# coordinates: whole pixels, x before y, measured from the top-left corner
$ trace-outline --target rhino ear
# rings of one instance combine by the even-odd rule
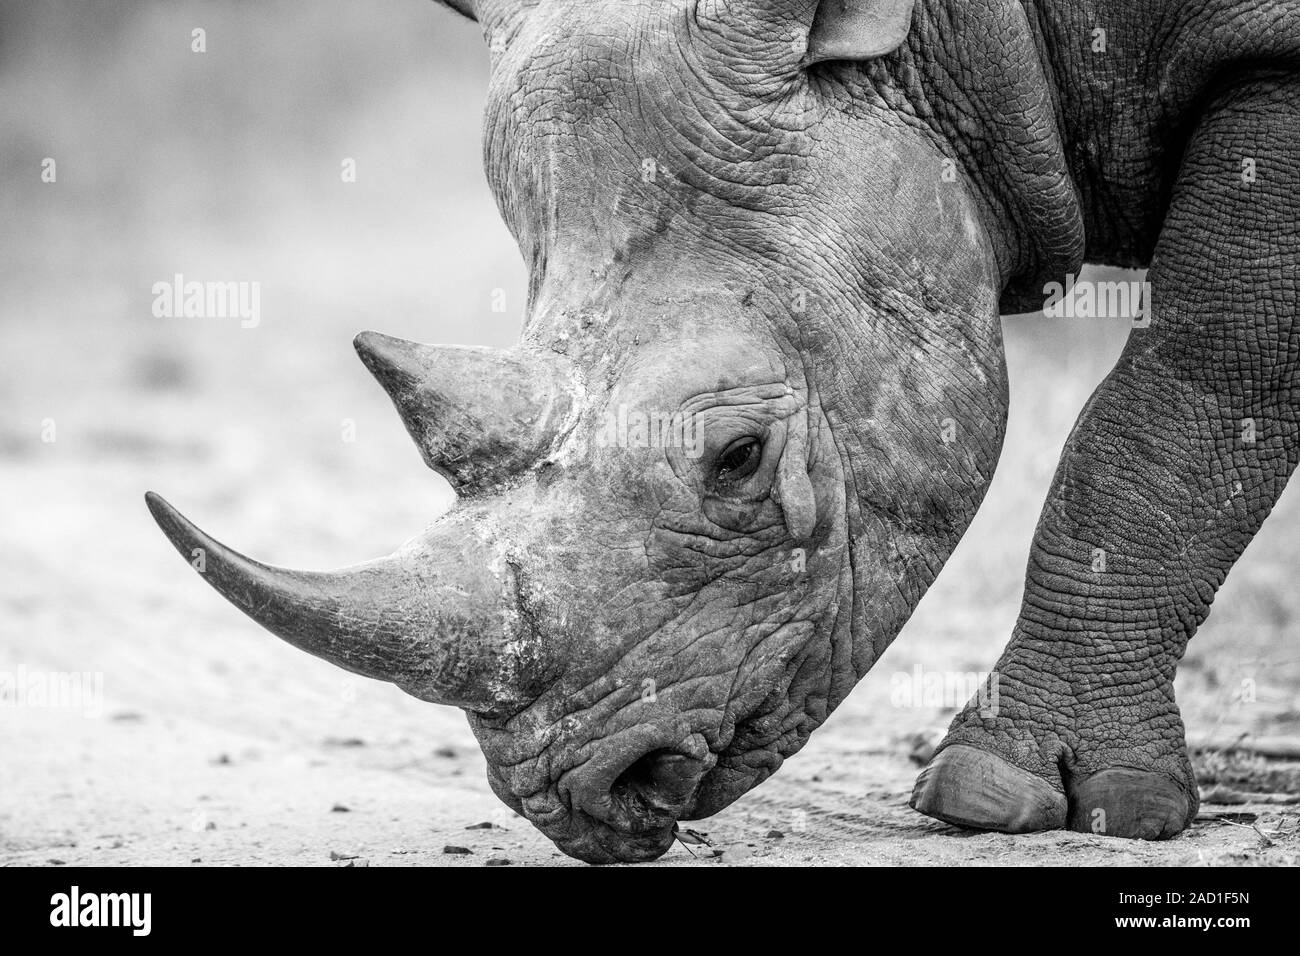
[[[807,62],[812,63],[830,60],[869,60],[892,53],[904,43],[910,28],[916,0],[820,0],[808,42]]]
[[[472,20],[476,20],[475,0],[433,0],[435,2],[448,7],[466,17]]]

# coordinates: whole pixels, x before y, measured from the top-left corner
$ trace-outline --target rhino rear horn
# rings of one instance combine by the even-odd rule
[[[515,349],[423,345],[368,331],[357,336],[354,343],[359,356],[390,396],[427,465],[447,477],[460,494],[486,492],[548,456],[574,408],[572,366],[562,356]]]

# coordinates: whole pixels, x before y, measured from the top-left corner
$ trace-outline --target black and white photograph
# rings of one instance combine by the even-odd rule
[[[1165,872],[1163,897],[1119,880],[1091,905],[1097,925],[1242,931],[1252,903],[1228,871],[1300,863],[1300,492],[1286,490],[1300,447],[1300,0],[0,0],[0,868],[61,889],[26,922],[149,935],[148,894],[111,903],[112,873],[184,881],[186,872],[275,867],[424,869],[1031,868]],[[1201,901],[1167,873],[1221,874]],[[543,886],[520,873],[472,877]]]

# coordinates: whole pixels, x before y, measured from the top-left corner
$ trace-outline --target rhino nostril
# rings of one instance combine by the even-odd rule
[[[649,725],[631,729],[623,739],[608,739],[593,757],[571,771],[564,782],[571,797],[573,808],[620,831],[639,833],[666,828],[691,810],[701,782],[713,768],[717,759],[701,734],[691,734],[672,746],[673,736]]]
[[[637,800],[648,810],[680,812],[695,792],[700,780],[709,769],[707,761],[669,750],[656,750],[644,755],[627,768],[616,780],[613,789],[614,795]]]

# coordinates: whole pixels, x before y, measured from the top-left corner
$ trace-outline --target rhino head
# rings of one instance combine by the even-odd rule
[[[1008,55],[954,11],[909,0],[460,0],[449,5],[480,22],[494,57],[485,128],[485,164],[492,187],[531,272],[522,343],[508,350],[415,345],[367,331],[354,344],[390,396],[425,458],[459,493],[453,510],[391,557],[333,573],[306,573],[263,566],[210,539],[154,494],[148,506],[183,556],[204,549],[208,584],[285,641],[358,674],[391,682],[420,699],[464,708],[487,759],[491,788],[571,855],[592,862],[649,860],[667,851],[679,821],[710,816],[764,780],[804,744],[897,634],[972,518],[999,455],[1007,401],[998,308],[1027,294],[1069,246],[1069,228],[1043,227],[1042,205],[1065,194],[1048,102],[1011,89],[952,91],[952,80]],[[999,30],[1028,62],[1033,45],[1019,5],[1007,4]],[[1000,98],[1014,104],[1014,128],[992,129]],[[1013,137],[1034,135],[1048,146],[1019,156]],[[1004,83],[1035,83],[1028,65]]]

